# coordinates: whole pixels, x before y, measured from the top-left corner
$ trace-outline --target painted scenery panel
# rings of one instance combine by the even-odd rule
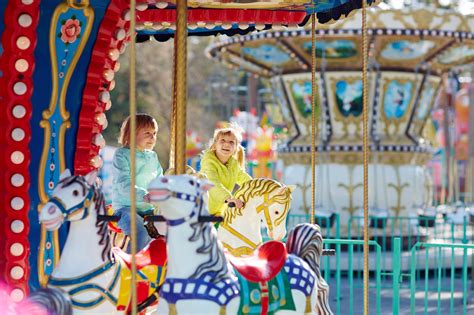
[[[384,97],[384,102],[383,107],[385,116],[389,119],[399,119],[404,116],[411,102],[413,95],[413,82],[401,82],[397,80],[393,80],[388,83],[386,91]]]
[[[339,112],[345,117],[352,115],[357,118],[362,112],[363,106],[363,89],[362,80],[358,80],[353,83],[349,83],[349,82],[345,80],[341,80],[336,83],[336,87],[335,91],[336,101]]]

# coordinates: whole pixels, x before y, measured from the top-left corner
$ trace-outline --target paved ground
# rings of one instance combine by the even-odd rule
[[[430,279],[426,284],[430,291],[426,296],[427,305],[425,313],[425,281],[418,281],[416,285],[416,293],[415,314],[452,314],[459,315],[463,314],[474,315],[474,290],[472,290],[469,283],[467,289],[468,289],[467,304],[464,313],[463,298],[463,285],[460,279],[455,279],[454,284],[455,291],[453,295],[451,304],[451,292],[441,292],[439,302],[437,288],[439,283],[434,279]],[[348,279],[344,278],[341,281],[341,294],[340,303],[338,308],[335,294],[336,284],[334,278],[329,282],[331,289],[330,295],[331,299],[330,303],[332,309],[335,314],[345,314],[363,315],[363,289],[361,280],[355,280],[352,292],[352,302],[350,297],[351,295],[350,285]],[[391,279],[382,283],[381,297],[380,302],[380,314],[393,314],[393,291],[391,287]],[[400,290],[400,300],[399,315],[410,314],[410,292],[409,283],[402,283],[402,287]],[[376,288],[369,288],[369,314],[377,314],[376,297]],[[449,290],[451,284],[449,280],[445,280],[440,283],[440,287],[444,290]]]

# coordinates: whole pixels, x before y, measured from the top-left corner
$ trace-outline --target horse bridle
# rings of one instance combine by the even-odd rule
[[[65,204],[61,199],[55,196],[52,196],[49,201],[50,202],[54,204],[62,213],[66,219],[74,215],[78,212],[82,210],[84,210],[82,216],[80,220],[84,219],[85,218],[89,215],[89,208],[92,202],[92,200],[94,196],[94,189],[90,188],[84,200],[76,205],[70,208],[66,209]]]
[[[167,222],[168,225],[172,226],[176,226],[181,224],[189,220],[193,217],[199,212],[198,222],[204,223],[205,222],[222,222],[223,218],[215,216],[207,215],[201,215],[202,206],[204,205],[202,194],[198,197],[190,194],[180,192],[176,192],[168,190],[169,194],[164,200],[166,200],[172,197],[181,200],[189,202],[193,202],[195,205],[191,213],[187,216],[179,219],[169,220],[161,215],[151,215],[146,217],[148,221],[161,222]]]

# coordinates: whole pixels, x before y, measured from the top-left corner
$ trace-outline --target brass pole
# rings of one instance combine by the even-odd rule
[[[174,144],[174,158],[175,174],[184,174],[185,172],[186,161],[185,152],[186,130],[186,113],[187,91],[187,41],[187,0],[177,0],[176,5],[177,17],[175,39],[175,69],[176,73],[174,83],[174,91],[176,98],[176,102],[174,102],[173,115],[175,112],[175,121],[173,122],[175,139]]]
[[[316,104],[316,49],[315,45],[316,37],[315,39],[316,21],[316,14],[314,10],[311,16],[312,28],[312,44],[311,55],[312,59],[311,66],[311,75],[312,93],[311,97],[312,107],[312,114],[311,137],[311,147],[312,183],[311,212],[311,216],[310,220],[311,224],[315,224],[315,208],[316,176],[316,113],[317,109]]]
[[[130,0],[130,26],[129,30],[130,36],[130,71],[129,75],[130,83],[129,91],[130,131],[130,174],[131,178],[130,193],[130,204],[131,202],[130,212],[131,220],[130,225],[131,235],[130,239],[132,260],[131,261],[131,273],[132,277],[131,282],[131,299],[132,305],[131,312],[133,315],[137,314],[136,274],[136,266],[135,255],[137,251],[136,235],[137,235],[136,228],[137,224],[136,219],[136,194],[135,190],[136,180],[136,103],[136,78],[135,74],[136,48],[135,35],[136,15],[136,4],[135,0]]]
[[[368,218],[369,215],[368,210],[368,166],[369,156],[368,133],[368,89],[367,74],[368,52],[367,16],[366,4],[366,0],[362,0],[362,39],[363,43],[362,64],[363,97],[363,182],[364,186],[363,195],[364,221],[364,243],[363,247],[364,257],[364,272],[363,276],[364,288],[364,315],[369,315],[369,288],[368,284],[369,276],[369,238],[368,229],[369,225]]]

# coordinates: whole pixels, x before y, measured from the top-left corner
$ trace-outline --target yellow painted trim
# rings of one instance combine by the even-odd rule
[[[42,114],[43,119],[40,123],[40,127],[44,128],[44,138],[43,147],[39,170],[38,192],[41,204],[38,207],[38,213],[49,198],[46,193],[44,181],[47,159],[50,148],[49,140],[51,135],[50,119],[56,110],[58,102],[58,80],[57,76],[58,69],[56,51],[56,26],[60,15],[66,12],[70,9],[83,9],[83,13],[88,19],[84,32],[82,35],[77,49],[66,74],[64,80],[60,93],[59,100],[60,113],[63,120],[59,126],[58,137],[58,153],[60,172],[65,170],[64,150],[66,129],[71,128],[70,115],[66,108],[65,103],[67,91],[72,74],[86,44],[93,26],[94,16],[94,11],[89,5],[89,0],[83,0],[79,3],[74,2],[74,0],[67,0],[67,3],[62,3],[56,7],[51,20],[49,41],[51,62],[52,80],[52,92],[49,107]],[[44,274],[44,263],[43,265],[45,247],[46,231],[43,225],[41,227],[41,235],[38,259],[38,273],[39,281],[41,286],[46,286],[49,277]],[[60,256],[59,249],[59,242],[58,231],[53,231],[54,260],[56,264],[59,260]]]

